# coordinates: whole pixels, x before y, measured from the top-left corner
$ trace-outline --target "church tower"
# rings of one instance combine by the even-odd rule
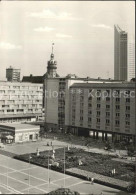
[[[53,52],[54,46],[54,42],[52,45],[52,52],[50,58],[50,59],[47,64],[47,77],[49,78],[53,78],[58,77],[57,70],[56,72],[57,68],[57,61],[54,60],[54,56]]]

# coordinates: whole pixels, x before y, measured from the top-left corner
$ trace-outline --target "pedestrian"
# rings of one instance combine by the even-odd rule
[[[51,142],[51,147],[52,145],[52,140]]]
[[[50,180],[51,180],[49,177],[49,183],[50,185]]]
[[[94,184],[94,178],[91,178],[91,184]]]

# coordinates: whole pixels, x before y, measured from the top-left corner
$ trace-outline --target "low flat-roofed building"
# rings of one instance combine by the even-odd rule
[[[0,129],[1,141],[4,142],[8,142],[8,136],[12,136],[13,138],[13,142],[18,143],[16,142],[21,142],[34,141],[38,140],[39,135],[40,127],[39,125],[21,124],[0,124]]]

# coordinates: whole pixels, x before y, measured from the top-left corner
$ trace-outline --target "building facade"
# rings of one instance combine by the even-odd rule
[[[6,69],[6,75],[7,81],[12,82],[19,82],[20,80],[20,69],[16,69],[10,66],[10,67]]]
[[[88,83],[78,84],[78,83],[71,86],[70,89],[73,93],[70,93],[70,129],[74,134],[81,135],[91,136],[95,138],[101,138],[106,141],[108,137],[116,140],[127,139],[133,139],[135,136],[135,83],[105,83],[101,84],[95,83],[94,84]],[[79,93],[80,90],[80,95]]]
[[[117,80],[127,80],[127,54],[128,56],[127,49],[127,45],[128,39],[127,34],[124,30],[123,32],[118,25],[115,25],[114,28],[114,79]]]
[[[128,78],[129,82],[131,79],[136,77],[135,75],[136,71],[135,60],[135,43],[134,42],[130,42],[128,45]]]
[[[42,117],[43,105],[42,106],[43,94],[43,84],[26,83],[16,82],[0,82],[0,123],[7,123],[20,122],[24,122],[28,121],[30,122],[35,121],[39,118]]]
[[[74,134],[86,136],[100,137],[103,139],[107,139],[107,137],[115,138],[116,139],[120,139],[124,136],[131,138],[135,136],[135,97],[135,88],[134,83],[126,82],[123,83],[121,82],[97,80],[91,80],[86,81],[85,79],[77,78],[52,78],[46,80],[45,105],[45,118],[46,124],[48,129],[70,132]],[[105,98],[100,96],[102,94],[108,95]],[[112,97],[111,94],[115,94],[117,93],[116,97]],[[126,94],[126,96],[120,95],[121,94]],[[98,97],[94,95],[98,94]]]

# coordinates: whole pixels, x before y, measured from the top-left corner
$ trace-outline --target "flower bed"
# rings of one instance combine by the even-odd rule
[[[83,170],[97,173],[103,175],[111,177],[111,172],[114,168],[116,171],[114,177],[114,178],[123,180],[124,181],[133,181],[134,179],[135,166],[131,164],[128,164],[114,161],[111,156],[93,153],[82,150],[83,149],[71,148],[68,152],[68,148],[66,148],[65,151],[65,169],[70,169],[68,168],[76,167]],[[54,151],[48,151],[40,152],[40,154],[38,157],[36,153],[32,153],[30,161],[33,163],[47,167],[48,167],[48,161],[52,166],[57,167],[55,166],[54,166],[54,162],[58,162],[60,166],[56,168],[63,171],[64,167],[64,148],[60,148],[55,150],[55,159],[52,158],[53,152]],[[29,154],[23,154],[25,155],[21,155],[17,156],[17,158],[22,160],[29,161]],[[79,165],[79,161],[82,162],[82,165]]]

